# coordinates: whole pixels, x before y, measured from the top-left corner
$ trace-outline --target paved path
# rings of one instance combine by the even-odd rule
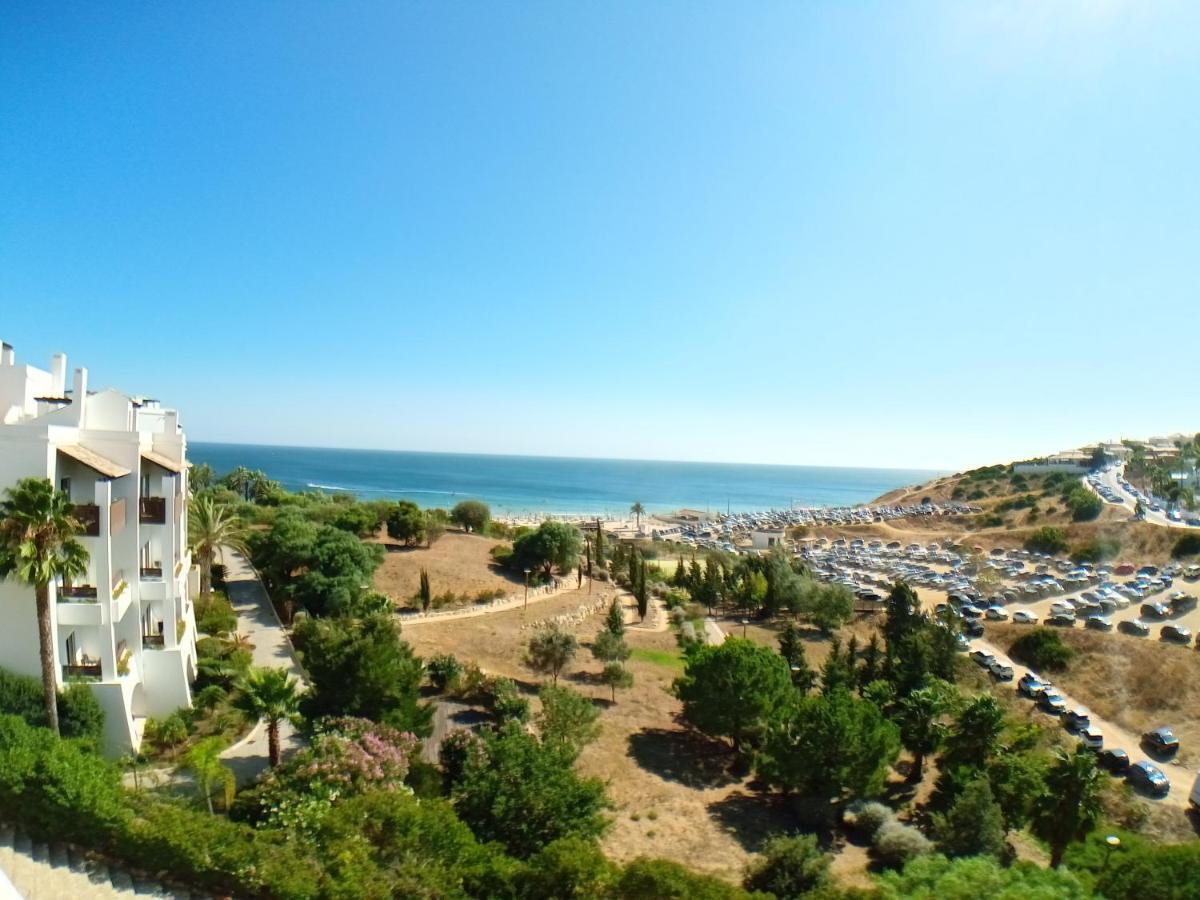
[[[479,604],[455,610],[407,613],[398,614],[398,619],[403,627],[476,617],[526,607],[525,591],[522,589],[515,594],[507,596],[491,603]],[[529,587],[528,596],[529,605],[578,590],[584,590],[590,581],[586,576],[578,584],[575,574],[570,574],[559,579],[559,586],[556,590],[550,586]]]
[[[724,643],[726,636],[724,632],[714,619],[710,617],[705,619],[705,639],[707,644],[714,645],[720,645]]]
[[[227,551],[225,560],[227,592],[238,618],[238,631],[253,643],[252,664],[256,667],[286,668],[294,679],[304,684],[303,672],[296,658],[289,638],[252,566],[241,555]],[[269,766],[267,728],[260,721],[245,738],[224,752],[221,757],[234,773],[240,786],[250,783]],[[280,727],[283,752],[285,757],[303,744],[292,726],[285,722]]]

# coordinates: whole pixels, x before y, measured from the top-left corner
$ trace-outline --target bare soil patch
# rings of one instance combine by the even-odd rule
[[[452,592],[473,597],[483,591],[503,590],[514,594],[524,588],[520,582],[492,566],[490,552],[492,548],[504,542],[488,537],[452,531],[447,533],[430,548],[406,548],[387,539],[377,539],[388,551],[374,578],[374,588],[388,596],[399,606],[409,605],[418,588],[421,568],[429,573],[431,592],[436,595]]]

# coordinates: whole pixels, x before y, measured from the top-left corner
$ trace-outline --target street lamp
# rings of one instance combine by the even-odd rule
[[[524,568],[525,581],[524,604],[523,609],[527,609],[529,581],[529,577],[531,572],[531,568]]]
[[[743,628],[743,638],[745,639],[747,635],[747,628],[749,621],[746,617],[741,619],[741,624]]]
[[[1104,866],[1105,871],[1108,866],[1111,853],[1115,850],[1119,849],[1121,845],[1121,841],[1119,837],[1115,835],[1109,835],[1105,838],[1106,848],[1106,852]]]

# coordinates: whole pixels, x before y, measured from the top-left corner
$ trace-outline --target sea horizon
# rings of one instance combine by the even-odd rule
[[[424,507],[451,506],[463,499],[481,499],[502,516],[573,515],[625,516],[632,502],[641,501],[649,513],[667,513],[683,508],[739,512],[807,506],[848,506],[866,504],[890,490],[924,482],[944,472],[937,470],[602,458],[350,448],[333,448],[195,441],[188,444],[191,461],[208,464],[220,475],[240,465],[259,470],[291,491],[313,490],[352,494],[362,499],[409,499]]]

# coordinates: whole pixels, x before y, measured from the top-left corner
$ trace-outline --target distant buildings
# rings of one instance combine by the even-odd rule
[[[88,573],[73,584],[52,585],[56,669],[62,683],[77,680],[88,683],[106,712],[105,751],[115,755],[139,747],[146,717],[161,717],[191,704],[190,685],[196,674],[196,633],[192,603],[199,579],[187,546],[187,479],[186,440],[175,411],[160,408],[157,401],[129,397],[114,390],[89,391],[87,369],[76,369],[68,386],[66,356],[54,355],[49,372],[16,363],[13,348],[0,345],[0,491],[29,476],[49,478],[56,487],[69,493],[85,532],[79,537],[89,553]],[[33,590],[7,578],[0,582],[0,667],[37,677],[41,675]]]

